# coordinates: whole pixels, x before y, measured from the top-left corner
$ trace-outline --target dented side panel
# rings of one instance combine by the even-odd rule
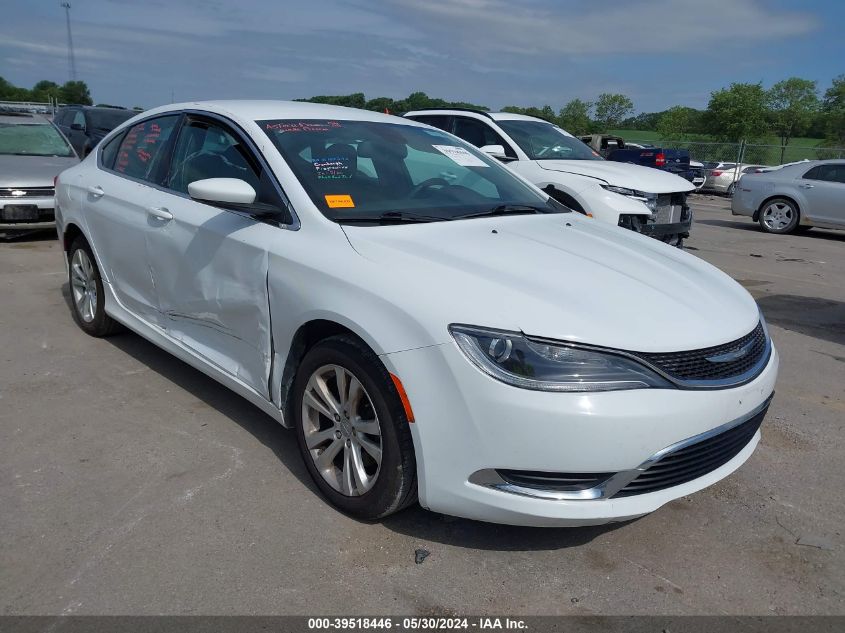
[[[149,232],[147,249],[165,329],[168,335],[182,343],[227,373],[239,379],[269,399],[269,378],[272,361],[272,350],[269,301],[267,289],[268,248],[271,237],[283,232],[246,216],[199,203],[179,196],[162,193],[166,208],[175,216]]]

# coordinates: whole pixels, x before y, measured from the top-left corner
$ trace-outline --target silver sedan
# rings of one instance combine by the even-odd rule
[[[845,228],[845,160],[825,160],[804,162],[786,166],[775,171],[745,174],[740,178],[731,205],[733,214],[749,216],[759,223],[763,230],[770,233],[786,234],[801,228],[817,227],[838,229]]]

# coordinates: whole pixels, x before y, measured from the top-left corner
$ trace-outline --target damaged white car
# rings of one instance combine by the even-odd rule
[[[665,244],[571,212],[476,148],[440,130],[408,120],[357,110],[305,103],[235,101],[176,104],[145,112],[111,133],[81,164],[60,174],[57,187],[57,220],[67,259],[74,319],[89,335],[106,336],[122,324],[228,386],[294,432],[309,472],[324,495],[341,510],[364,519],[382,518],[415,502],[438,512],[489,521],[533,525],[578,525],[623,520],[646,513],[728,476],[753,453],[774,387],[779,360],[754,299],[715,267]]]

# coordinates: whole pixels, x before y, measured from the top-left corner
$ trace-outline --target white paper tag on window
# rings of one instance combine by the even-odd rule
[[[459,165],[469,167],[488,167],[488,165],[462,147],[445,145],[434,145],[432,146]]]

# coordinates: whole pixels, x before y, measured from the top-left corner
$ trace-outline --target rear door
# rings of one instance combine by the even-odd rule
[[[830,163],[814,166],[798,180],[798,186],[808,203],[802,210],[809,219],[821,223],[845,226],[845,163]]]
[[[163,218],[152,225],[148,243],[150,268],[168,334],[213,364],[269,399],[269,378],[272,356],[267,274],[269,245],[296,234],[259,220],[242,210],[196,201],[187,194],[190,182],[211,178],[236,178],[248,182],[257,191],[257,200],[281,209],[283,203],[269,171],[253,147],[235,127],[222,119],[190,114],[186,119],[174,148],[165,190],[155,192],[151,203]]]
[[[153,192],[166,173],[168,153],[167,147],[174,137],[180,118],[179,114],[147,119],[135,125],[104,147],[98,158],[100,162],[99,169],[95,170],[81,182],[83,189],[79,194],[84,197],[84,212],[95,251],[106,274],[116,297],[123,307],[148,324],[162,326],[156,292],[148,262],[146,243],[148,231],[156,226],[157,219],[149,213]]]

